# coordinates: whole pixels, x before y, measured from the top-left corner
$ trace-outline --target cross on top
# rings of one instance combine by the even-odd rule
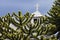
[[[38,11],[39,7],[38,2],[36,5],[36,11]]]

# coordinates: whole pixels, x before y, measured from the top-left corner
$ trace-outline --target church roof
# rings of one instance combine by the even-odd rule
[[[38,11],[36,11],[31,14],[34,14],[34,17],[44,16]]]

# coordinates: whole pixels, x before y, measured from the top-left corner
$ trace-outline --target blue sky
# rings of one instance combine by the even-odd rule
[[[22,11],[23,14],[25,14],[28,10],[30,13],[35,12],[36,9],[35,8],[36,3],[40,4],[39,5],[39,10],[43,15],[48,13],[46,12],[49,11],[53,3],[53,0],[0,0],[0,16],[3,16],[7,14],[8,13],[12,14],[14,12],[18,13],[18,11]]]

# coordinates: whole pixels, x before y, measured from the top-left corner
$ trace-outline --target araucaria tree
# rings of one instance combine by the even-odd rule
[[[0,40],[6,40],[4,39],[15,40],[57,40],[57,38],[52,34],[52,30],[53,32],[56,27],[55,26],[55,25],[50,24],[52,23],[47,23],[46,18],[47,17],[40,17],[41,21],[40,19],[41,23],[39,24],[38,20],[37,22],[33,24],[31,23],[31,19],[32,19],[34,15],[32,15],[28,12],[24,15],[22,15],[22,14],[19,10],[18,14],[17,14],[13,12],[13,14],[11,16],[9,13],[5,16],[4,17],[0,17]],[[13,27],[14,27],[14,28],[13,29]],[[47,36],[48,35],[50,36]],[[47,37],[48,37],[48,38],[47,39]]]
[[[59,32],[60,32],[60,0],[55,0],[55,1],[52,7],[48,13],[50,17],[49,18],[50,21],[49,22],[55,25],[56,25],[56,29],[54,33]],[[60,34],[59,33],[59,35],[60,35]]]

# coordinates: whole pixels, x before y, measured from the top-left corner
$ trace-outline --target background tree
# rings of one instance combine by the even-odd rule
[[[48,13],[50,17],[49,18],[50,21],[49,22],[55,25],[56,25],[57,29],[57,31],[60,31],[60,0],[55,0],[55,1],[52,8],[50,9],[49,13]]]
[[[55,29],[54,33],[59,32],[60,32],[60,0],[55,0],[55,1],[52,7],[48,13],[50,17],[49,18],[49,22],[55,25],[56,25],[56,31]],[[60,34],[59,33],[59,35],[60,35]]]

